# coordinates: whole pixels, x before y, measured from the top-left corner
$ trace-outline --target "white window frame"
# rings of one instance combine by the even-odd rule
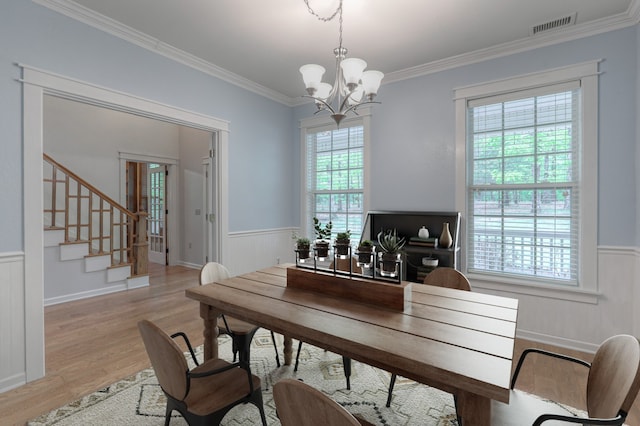
[[[306,138],[308,133],[314,133],[325,130],[336,130],[336,123],[327,115],[302,119],[300,121],[301,166],[300,209],[300,235],[305,236],[312,240],[314,239],[315,235],[310,221],[307,217],[309,213],[307,203],[307,147]],[[363,173],[363,227],[365,221],[367,212],[369,211],[370,189],[370,127],[372,112],[372,107],[364,107],[358,109],[358,115],[345,118],[341,123],[341,127],[356,125],[362,125],[364,138],[363,143],[364,156]],[[360,239],[360,235],[352,235],[352,242]]]
[[[598,61],[590,61],[565,67],[454,89],[454,95],[456,122],[456,210],[464,212],[463,217],[468,217],[466,192],[467,154],[467,106],[469,101],[480,98],[548,86],[565,82],[579,80],[581,88],[581,130],[582,138],[580,164],[581,178],[580,188],[591,188],[580,192],[580,226],[578,287],[561,286],[553,284],[548,285],[509,276],[501,277],[497,275],[489,278],[483,274],[469,274],[474,287],[590,303],[597,303],[598,295],[597,272],[597,175],[598,119]],[[464,254],[467,244],[463,243],[462,267],[466,272],[466,258]],[[463,227],[461,241],[467,241],[467,230]]]

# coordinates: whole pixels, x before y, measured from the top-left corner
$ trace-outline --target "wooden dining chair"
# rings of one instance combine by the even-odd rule
[[[329,268],[331,271],[335,268],[343,272],[350,272],[358,274],[362,274],[362,267],[357,265],[357,258],[351,256],[351,260],[347,259],[337,259],[337,263],[334,264],[335,260],[330,263]],[[346,386],[347,390],[350,390],[351,361],[350,358],[343,356],[343,368],[346,380]],[[303,342],[299,340],[294,368],[294,372],[297,372],[299,364],[299,359],[303,343]]]
[[[423,281],[424,284],[461,290],[467,291],[471,291],[471,286],[467,277],[456,269],[448,267],[438,267],[426,275]],[[394,386],[397,378],[397,374],[392,374],[389,387],[386,407],[390,407]],[[456,399],[454,394],[454,404]],[[460,419],[457,420],[460,424]]]
[[[250,347],[253,337],[260,327],[226,315],[221,315],[218,320],[218,325],[219,333],[229,335],[232,339],[233,360],[235,363],[238,352],[249,361],[250,359]],[[208,262],[202,268],[200,272],[200,285],[206,284],[229,278],[230,274],[227,268],[222,264],[215,262]],[[275,350],[277,367],[280,367],[279,355],[274,333],[271,330],[271,337]]]
[[[273,396],[276,406],[277,414],[283,426],[315,426],[320,425],[343,426],[362,426],[359,421],[343,407],[323,393],[308,385],[298,380],[290,379],[282,379],[273,386]]]
[[[464,274],[453,268],[447,267],[438,267],[425,276],[423,283],[425,284],[468,291],[472,290],[469,280]]]
[[[212,359],[199,364],[189,340],[181,331],[170,336],[149,320],[141,320],[138,325],[145,347],[159,383],[167,398],[165,417],[165,426],[169,425],[172,411],[176,410],[182,415],[189,425],[218,425],[229,411],[238,404],[251,403],[258,408],[263,426],[267,425],[263,404],[260,378],[251,374],[247,363],[241,361],[233,364],[218,358]],[[197,367],[190,369],[182,351],[173,339],[179,337],[183,338]]]
[[[491,424],[498,426],[521,425],[541,425],[548,421],[552,424],[558,424],[553,420],[568,422],[575,424],[604,425],[623,425],[627,415],[640,389],[640,343],[636,337],[628,335],[618,335],[609,338],[602,343],[596,352],[592,363],[572,357],[539,349],[528,349],[523,352],[515,369],[511,384],[511,392],[508,404],[492,400],[491,413]],[[552,357],[561,362],[569,362],[585,366],[589,370],[585,392],[587,417],[583,417],[574,415],[555,402],[539,398],[515,389],[516,381],[523,363],[530,355]]]

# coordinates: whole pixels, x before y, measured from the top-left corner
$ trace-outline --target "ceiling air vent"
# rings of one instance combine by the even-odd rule
[[[572,14],[541,24],[533,26],[530,31],[530,35],[535,35],[539,33],[557,29],[565,26],[574,25],[576,21],[576,17],[577,13]]]

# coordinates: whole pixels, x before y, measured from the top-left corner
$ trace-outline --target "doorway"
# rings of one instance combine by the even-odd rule
[[[161,164],[154,162],[126,161],[125,197],[127,201],[126,205],[127,209],[133,212],[147,212],[148,261],[156,264],[168,265],[168,225],[167,221],[168,211],[167,201],[168,197],[167,190],[167,180],[169,173],[169,168],[167,164]]]
[[[225,248],[228,244],[228,183],[227,178],[229,122],[116,91],[26,66],[20,65],[22,70],[23,96],[23,134],[24,144],[23,159],[24,261],[23,287],[26,297],[22,312],[17,306],[18,316],[27,319],[24,329],[24,353],[26,382],[44,377],[45,367],[44,345],[43,254],[43,205],[41,193],[42,180],[43,130],[43,99],[46,93],[116,110],[217,133],[218,146],[216,160],[218,177],[216,181],[217,187],[218,210],[216,214],[216,251],[219,262],[225,262]]]

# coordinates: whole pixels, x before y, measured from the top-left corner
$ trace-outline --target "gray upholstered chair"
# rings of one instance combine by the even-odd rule
[[[254,404],[259,410],[263,426],[267,425],[263,405],[260,378],[251,374],[247,363],[242,361],[233,364],[221,359],[211,359],[199,365],[187,336],[183,332],[170,336],[149,320],[141,320],[138,325],[144,344],[159,383],[167,398],[165,418],[165,426],[169,426],[172,410],[178,410],[189,425],[219,425],[226,414],[235,406],[248,402]],[[197,367],[190,369],[182,351],[173,339],[182,336]]]

